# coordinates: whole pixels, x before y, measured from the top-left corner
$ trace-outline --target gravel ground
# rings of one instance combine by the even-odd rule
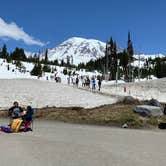
[[[37,121],[37,119],[34,123],[34,131],[25,133],[14,134],[10,134],[0,133],[1,140],[0,145],[1,162],[0,160],[1,165],[6,166],[10,165],[17,166],[47,166],[116,166],[161,166],[165,165],[166,143],[166,132],[158,130],[150,131],[152,130],[134,130],[114,128],[97,126],[79,125],[69,124],[50,121]],[[0,119],[0,124],[6,124],[7,120]]]

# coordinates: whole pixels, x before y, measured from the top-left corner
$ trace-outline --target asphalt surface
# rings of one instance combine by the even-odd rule
[[[81,125],[71,124],[49,121],[34,121],[34,132],[8,134],[0,132],[0,166],[10,166],[8,165],[16,166],[161,166],[165,165],[166,157],[165,158],[166,150],[166,131],[157,130],[153,131],[145,130],[136,130],[113,128],[109,127],[95,126]],[[7,124],[8,120],[0,119],[0,124]]]

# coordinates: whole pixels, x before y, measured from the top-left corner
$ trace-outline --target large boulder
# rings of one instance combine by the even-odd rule
[[[158,126],[160,129],[166,129],[166,123],[162,122],[160,122]]]
[[[138,105],[134,107],[134,112],[138,113],[143,116],[152,117],[159,117],[163,115],[163,113],[160,107],[153,106],[147,105]]]
[[[152,99],[148,101],[148,105],[159,107],[161,106],[159,101],[155,99],[152,98]]]
[[[123,103],[126,104],[140,104],[140,101],[137,99],[136,99],[131,96],[125,96],[123,100]]]

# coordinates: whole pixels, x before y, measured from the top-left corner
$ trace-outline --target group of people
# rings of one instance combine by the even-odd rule
[[[101,76],[95,77],[93,76],[90,80],[89,76],[79,76],[81,77],[77,76],[76,78],[74,77],[69,76],[67,79],[68,85],[73,84],[71,85],[76,85],[78,88],[79,84],[83,87],[85,87],[89,89],[91,88],[92,90],[96,90],[98,87],[99,92],[101,90],[102,78]]]
[[[26,111],[25,111],[20,107],[18,102],[16,100],[13,104],[13,105],[9,110],[9,115],[12,122],[13,119],[17,119],[20,118],[24,121],[30,121],[32,120],[32,116],[34,112],[33,108],[31,106],[27,106]]]
[[[31,106],[27,106],[26,110],[24,110],[20,107],[18,102],[16,100],[13,104],[13,105],[8,111],[10,119],[10,122],[8,126],[7,127],[5,126],[0,126],[0,131],[7,132],[5,133],[19,132],[21,130],[21,126],[23,126],[23,128],[22,128],[24,132],[28,131],[30,128],[31,130],[32,132],[32,128],[31,128],[30,127],[32,123],[32,115],[34,114],[34,110]]]

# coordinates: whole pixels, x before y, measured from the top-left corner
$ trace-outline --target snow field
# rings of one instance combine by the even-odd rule
[[[58,83],[46,81],[29,79],[1,79],[0,82],[0,105],[1,109],[6,108],[7,108],[12,105],[13,101],[17,101],[23,106],[31,105],[36,108],[47,107],[45,106],[53,107],[51,106],[62,107],[66,107],[75,106],[88,108],[95,107],[106,104],[110,104],[115,103],[118,99],[100,95],[96,93],[93,93],[85,91],[66,85]]]
[[[166,78],[162,78],[162,79],[151,80],[147,81],[143,81],[134,83],[130,83],[116,84],[111,85],[109,84],[104,84],[101,90],[102,90],[103,93],[112,94],[123,96],[127,96],[130,95],[141,100],[148,100],[153,98],[158,100],[161,102],[166,102]]]

